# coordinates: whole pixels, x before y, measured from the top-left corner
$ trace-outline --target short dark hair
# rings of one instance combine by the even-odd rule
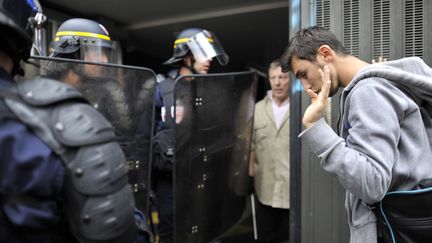
[[[281,58],[282,64],[282,68],[283,72],[287,72],[291,70],[291,62],[293,57],[296,56],[297,58],[314,62],[316,61],[317,50],[323,45],[328,45],[338,54],[346,55],[350,55],[350,54],[332,32],[322,27],[318,26],[314,26],[306,28],[300,30],[292,37],[288,46],[283,54]]]

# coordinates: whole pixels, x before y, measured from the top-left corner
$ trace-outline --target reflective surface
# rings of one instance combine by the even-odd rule
[[[208,242],[215,239],[230,228],[239,220],[245,208],[248,185],[248,163],[252,130],[253,112],[255,102],[256,84],[256,75],[251,72],[187,76],[178,79],[175,88],[176,106],[182,109],[176,109],[176,143],[175,184],[174,191],[175,195],[174,218],[175,242]]]
[[[153,97],[156,80],[154,72],[150,69],[118,65],[89,63],[74,60],[40,57],[32,57],[24,67],[26,74],[23,79],[31,79],[37,76],[50,78],[67,83],[80,91],[93,107],[100,111],[115,128],[116,135],[128,161],[129,169],[129,180],[135,193],[137,207],[147,213],[147,194],[149,159],[149,152],[152,127]]]

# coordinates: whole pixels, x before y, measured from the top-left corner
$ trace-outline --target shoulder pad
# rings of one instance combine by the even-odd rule
[[[162,74],[158,74],[157,73],[156,78],[157,83],[159,83],[165,80],[166,78],[166,76]]]
[[[53,118],[52,122],[54,127],[54,133],[61,143],[68,146],[81,146],[110,141],[115,140],[114,130],[110,123],[96,110],[88,104],[82,103],[76,103],[66,102],[56,107],[53,112]]]
[[[66,84],[59,81],[54,80],[45,78],[39,78],[37,79],[20,82],[17,84],[18,92],[22,98],[28,103],[35,106],[42,106],[56,103],[60,101],[71,99],[80,99],[85,100],[81,93],[74,88]]]
[[[177,68],[178,69],[173,69],[168,72],[167,75],[168,77],[174,80],[176,79],[177,76],[178,78],[179,73],[179,69]]]
[[[127,172],[128,170],[126,160],[119,144],[115,142],[110,142],[89,146],[81,147],[76,156],[70,163],[68,166],[74,174],[72,180],[77,190],[86,195],[103,195],[119,189],[123,186],[127,184]]]

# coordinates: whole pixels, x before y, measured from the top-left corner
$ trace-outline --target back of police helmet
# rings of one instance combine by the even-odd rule
[[[56,34],[55,38],[50,45],[51,56],[76,59],[93,62],[106,63],[118,63],[117,47],[117,43],[111,40],[111,38],[106,28],[102,25],[92,20],[79,18],[74,18],[66,21],[60,26]]]
[[[21,59],[28,59],[32,45],[32,36],[33,34],[29,20],[36,15],[36,13],[42,11],[40,4],[37,0],[0,0],[0,31],[1,35],[0,40],[0,50],[10,57],[14,63],[14,69],[12,73],[13,75],[17,71],[19,66],[18,64]]]

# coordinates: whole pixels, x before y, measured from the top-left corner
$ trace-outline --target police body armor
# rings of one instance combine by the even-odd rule
[[[63,161],[65,169],[65,178],[64,183],[65,197],[63,211],[69,227],[73,235],[81,242],[133,242],[136,234],[136,227],[134,217],[134,203],[132,191],[128,184],[126,161],[120,147],[116,142],[113,128],[97,111],[90,106],[78,91],[63,83],[48,79],[19,82],[13,93],[17,93],[16,97],[5,97],[5,103],[21,121],[29,126]]]
[[[152,134],[153,97],[156,81],[156,77],[153,71],[148,68],[98,63],[89,63],[77,60],[46,57],[30,57],[29,62],[37,65],[24,65],[25,75],[22,80],[30,80],[40,76],[45,77],[69,84],[81,92],[85,99],[105,117],[114,129],[114,133],[127,161],[129,182],[132,186],[135,198],[136,207],[148,216],[148,193],[150,157],[150,142]],[[96,72],[87,72],[90,70]]]
[[[171,114],[171,108],[174,108],[174,92],[175,82],[172,78],[167,78],[159,83],[160,92],[163,100],[163,105],[165,109],[165,120],[163,124],[163,128],[159,131],[157,131],[152,142],[153,146],[154,158],[153,167],[170,179],[172,179],[172,174],[174,162],[174,157],[175,135],[174,131],[175,123],[174,119]]]

